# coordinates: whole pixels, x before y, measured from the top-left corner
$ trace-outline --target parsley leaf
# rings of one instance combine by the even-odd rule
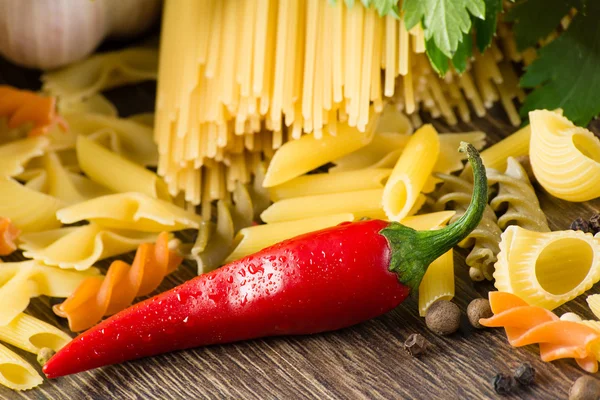
[[[521,109],[521,115],[526,116],[528,112],[537,109],[551,109],[562,108],[566,117],[581,126],[586,126],[594,116],[600,114],[600,25],[598,21],[600,17],[600,2],[595,0],[588,2],[584,12],[578,13],[572,21],[567,31],[539,51],[539,58],[527,68],[525,75],[521,79],[520,85],[527,88],[536,88],[527,98]]]
[[[489,47],[496,32],[497,22],[497,14],[503,11],[503,0],[485,0],[485,19],[480,19],[476,18],[473,20],[473,24],[476,31],[476,41],[477,47],[482,54],[488,46]]]
[[[433,39],[435,46],[445,55],[449,58],[452,58],[463,38],[463,34],[469,33],[471,29],[471,15],[477,18],[483,19],[485,14],[485,4],[484,0],[405,0],[403,4],[403,10],[405,14],[405,22],[409,30],[422,20],[426,40]]]
[[[514,21],[515,23],[513,28],[518,49],[521,51],[529,47],[535,46],[539,40],[545,38],[559,26],[561,20],[569,11],[572,7],[581,6],[580,0],[523,0],[518,3],[508,12],[507,21]]]

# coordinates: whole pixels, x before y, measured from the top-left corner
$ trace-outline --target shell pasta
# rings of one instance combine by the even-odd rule
[[[557,113],[545,110],[538,110],[530,113],[531,127],[530,158],[533,171],[540,184],[552,195],[565,200],[577,202],[585,201],[600,197],[600,141],[593,133],[584,128],[577,127],[566,118]]]
[[[513,293],[532,305],[543,307],[551,310],[584,293],[600,280],[600,243],[588,234],[578,231],[534,232],[515,226],[509,226],[503,234],[494,275],[496,288],[501,291]]]
[[[50,142],[49,139],[43,136],[38,136],[15,141],[0,146],[0,177],[10,177],[18,175],[24,171],[24,165],[30,160],[35,157],[42,155],[44,151],[48,146]]]

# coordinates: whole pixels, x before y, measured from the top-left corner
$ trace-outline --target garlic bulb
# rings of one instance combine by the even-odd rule
[[[156,19],[160,11],[161,0],[43,0],[0,0],[0,54],[9,60],[22,66],[45,69],[57,68],[81,59],[88,55],[107,37],[129,37],[137,34],[148,28]]]

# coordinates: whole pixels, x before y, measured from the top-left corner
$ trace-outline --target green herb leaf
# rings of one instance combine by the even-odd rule
[[[513,28],[518,49],[521,51],[529,47],[535,46],[539,40],[545,38],[559,26],[561,20],[569,11],[572,7],[581,6],[581,0],[522,0],[515,5],[507,14],[507,21],[515,21]]]
[[[540,50],[538,59],[530,65],[521,80],[520,85],[529,88],[537,88],[529,94],[521,110],[521,115],[526,116],[528,112],[537,109],[551,109],[562,108],[565,115],[575,123],[582,126],[587,125],[594,116],[600,114],[600,75],[599,71],[600,61],[600,3],[595,0],[587,3],[586,11],[576,15],[566,32]]]
[[[467,61],[471,58],[472,54],[473,45],[472,38],[472,34],[465,34],[462,41],[460,42],[456,52],[452,59],[452,63],[454,67],[457,72],[461,73],[465,71],[467,67]]]
[[[434,70],[440,75],[445,75],[449,68],[449,60],[447,56],[443,54],[439,48],[434,43],[433,39],[428,39],[430,40],[426,40],[426,53]]]
[[[485,16],[485,4],[484,0],[405,0],[403,4],[403,10],[405,14],[405,22],[409,30],[422,20],[426,40],[433,39],[436,46],[441,52],[449,58],[453,57],[464,35],[470,32],[471,28],[471,15],[482,20]]]
[[[476,44],[480,52],[484,52],[489,47],[496,32],[498,14],[503,10],[503,0],[485,0],[485,19],[482,20],[477,18],[473,20],[473,24],[476,31]]]

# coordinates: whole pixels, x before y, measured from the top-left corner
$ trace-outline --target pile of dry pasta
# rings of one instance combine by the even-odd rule
[[[195,1],[166,1],[160,54],[151,44],[93,56],[64,69],[44,74],[42,94],[0,86],[0,257],[20,250],[27,261],[5,262],[0,269],[0,342],[33,354],[61,348],[72,338],[60,329],[24,313],[32,299],[41,295],[67,299],[54,307],[55,314],[66,319],[72,332],[84,330],[156,289],[165,276],[177,269],[184,258],[197,262],[199,275],[286,239],[309,232],[365,217],[397,221],[419,230],[439,228],[463,215],[473,188],[457,145],[464,140],[484,150],[486,137],[484,132],[438,133],[432,125],[422,125],[418,112],[425,111],[454,125],[458,118],[469,122],[471,109],[479,116],[499,100],[514,126],[521,123],[512,101],[522,96],[511,61],[521,60],[509,31],[502,24],[490,52],[475,55],[467,72],[437,77],[426,60],[422,29],[405,30],[402,19],[380,18],[374,10],[317,0]],[[494,280],[497,290],[513,295],[498,295],[493,304],[495,316],[486,323],[492,326],[527,328],[528,340],[508,334],[511,345],[534,344],[543,328],[555,339],[553,353],[541,345],[543,360],[572,357],[587,371],[596,371],[600,350],[600,321],[563,321],[549,311],[584,293],[600,280],[600,242],[589,233],[570,230],[551,232],[530,178],[553,196],[566,201],[586,201],[600,197],[600,142],[589,130],[575,126],[558,112],[539,110],[530,113],[531,124],[481,152],[492,194],[481,224],[458,246],[468,250],[469,275],[474,281]],[[156,113],[120,118],[114,106],[99,93],[107,89],[158,77]],[[419,314],[424,315],[433,302],[455,296],[453,250],[432,263],[419,287]],[[40,374],[19,353],[0,343],[0,384],[21,391],[41,384]],[[131,265],[117,259],[105,271],[96,267],[99,261],[137,251]],[[197,230],[195,243],[182,243],[173,232]],[[537,326],[522,326],[528,312],[545,316]],[[565,342],[566,336],[580,331],[589,333],[587,342]],[[597,295],[587,298],[593,312],[600,317],[600,301]]]

